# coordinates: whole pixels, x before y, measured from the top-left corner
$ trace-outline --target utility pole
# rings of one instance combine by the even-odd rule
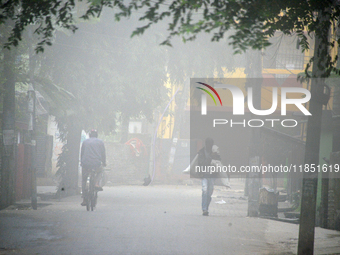
[[[262,79],[262,58],[261,51],[252,51],[252,50],[248,52],[247,57],[248,64],[246,70],[247,78],[246,87],[253,87],[253,104],[256,109],[261,109],[261,91]],[[261,178],[260,173],[250,173],[247,177],[248,209],[248,216],[253,217],[258,216],[259,206],[259,190],[261,186]],[[252,128],[251,132],[251,136],[249,148],[249,166],[259,166],[260,164],[261,157],[260,153],[261,131],[259,128]]]
[[[30,26],[28,31],[29,35],[29,74],[30,82],[32,87],[28,89],[28,94],[31,106],[29,110],[30,114],[31,122],[32,126],[31,127],[31,168],[30,166],[31,172],[31,205],[34,210],[37,210],[37,196],[36,173],[36,154],[37,156],[36,149],[36,94],[34,86],[34,74],[35,64],[33,55],[34,53],[32,47],[32,29]]]
[[[312,255],[314,250],[314,237],[316,213],[316,206],[317,188],[318,174],[316,170],[315,173],[307,172],[303,172],[303,180],[301,204],[300,223],[299,230],[298,251],[298,255]],[[308,117],[305,157],[305,165],[310,167],[313,163],[317,167],[319,163],[320,137],[321,133],[322,109],[325,102],[321,102],[324,95],[324,84],[323,79],[319,79],[313,78],[311,82],[311,98],[309,106],[309,110],[312,115]],[[319,11],[318,18],[321,25],[317,31],[320,31],[315,35],[314,58],[312,73],[312,77],[322,77],[325,71],[325,58],[322,57],[327,55],[328,48],[327,48],[329,28],[329,15],[325,14],[323,9]]]
[[[28,93],[28,111],[30,115],[30,119],[31,127],[30,125],[31,135],[31,164],[30,168],[31,172],[31,205],[34,210],[37,210],[37,197],[36,176],[36,134],[35,136],[36,130],[36,119],[35,121],[36,115],[36,94],[32,83],[32,87],[29,88]]]

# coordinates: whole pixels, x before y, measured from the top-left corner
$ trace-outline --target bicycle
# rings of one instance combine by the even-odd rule
[[[95,187],[96,183],[96,178],[98,169],[96,168],[92,168],[91,170],[90,168],[89,174],[87,178],[85,189],[85,195],[84,193],[86,204],[86,208],[88,212],[91,209],[92,212],[96,206],[97,202],[97,194],[98,192]]]

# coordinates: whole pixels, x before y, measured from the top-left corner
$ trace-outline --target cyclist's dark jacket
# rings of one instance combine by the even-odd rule
[[[105,167],[106,163],[106,156],[105,147],[103,141],[97,138],[92,137],[92,138],[87,139],[82,143],[81,152],[81,163],[82,167],[86,168],[90,168],[99,167],[102,163]]]

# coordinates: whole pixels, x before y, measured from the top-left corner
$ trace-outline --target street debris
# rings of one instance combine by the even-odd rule
[[[220,201],[215,202],[215,203],[220,204],[225,204],[226,203],[223,199]]]

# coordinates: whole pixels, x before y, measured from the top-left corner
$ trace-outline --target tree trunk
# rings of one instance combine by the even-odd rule
[[[333,144],[332,151],[335,152],[340,151],[340,84],[334,87],[333,100],[333,114],[338,117],[334,118],[333,119]],[[340,60],[339,62],[338,60],[339,66],[339,67],[336,68],[340,68]],[[339,46],[338,52],[340,52],[340,48]]]
[[[14,188],[13,190],[14,184],[15,160],[14,145],[15,147],[15,86],[14,63],[14,56],[15,58],[14,50],[10,50],[4,49],[4,57],[3,64],[4,62],[3,76],[6,79],[4,83],[3,90],[3,115],[2,120],[3,146],[4,146],[3,151],[1,169],[1,192],[0,207],[4,208],[14,202]]]
[[[340,84],[335,84],[333,90],[333,115],[338,117],[334,118],[333,119],[333,136],[332,151],[335,152],[340,151],[340,118],[337,116],[340,116]],[[337,32],[337,38],[339,41],[340,37],[340,21],[338,21]],[[337,68],[340,69],[340,61],[337,61]],[[340,53],[340,46],[338,46],[338,53]]]
[[[81,137],[82,130],[80,126],[76,120],[69,120],[69,128],[67,136],[68,156],[66,162],[66,176],[65,174],[66,179],[64,180],[65,186],[65,191],[66,195],[75,195],[79,193],[78,184],[79,157]]]
[[[316,173],[306,172],[303,173],[303,179],[301,207],[298,248],[298,255],[312,255],[314,250],[314,237],[316,213],[316,204],[317,188],[318,174],[316,170]],[[306,142],[305,160],[305,164],[318,166],[319,162],[319,155],[321,131],[322,111],[323,105],[320,101],[320,99],[323,94],[324,88],[322,79],[317,79],[313,78],[311,84],[311,98],[309,108],[309,110],[312,115],[308,118]],[[325,64],[323,58],[321,57],[327,55],[327,45],[329,29],[320,29],[320,33],[315,36],[314,56],[314,60],[312,72],[313,77],[321,77],[325,70],[324,68]],[[327,16],[321,11],[318,16],[320,23],[327,21]]]

